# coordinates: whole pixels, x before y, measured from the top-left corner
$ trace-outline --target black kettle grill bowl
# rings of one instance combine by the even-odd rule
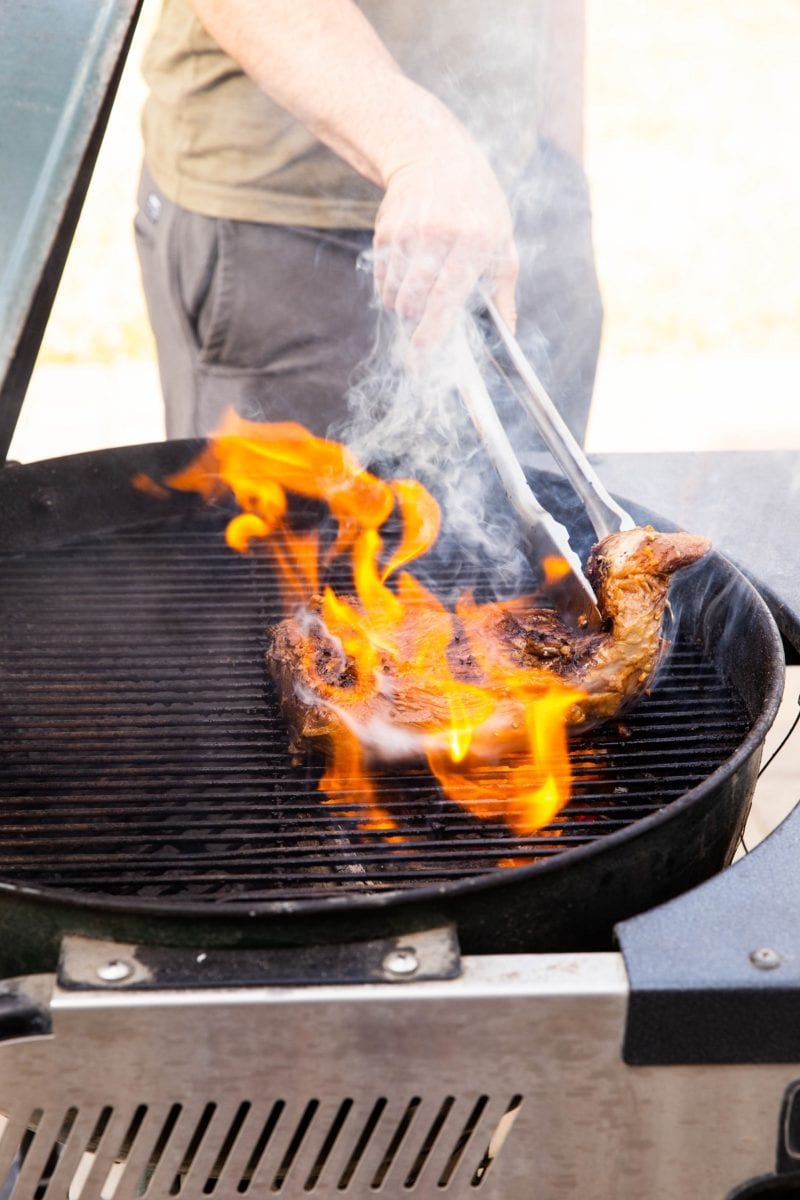
[[[757,590],[726,560],[714,553],[674,586],[673,650],[652,694],[623,719],[576,741],[574,799],[553,825],[532,838],[517,838],[500,822],[478,822],[444,798],[426,773],[387,773],[378,786],[400,827],[400,842],[367,831],[352,817],[353,803],[323,804],[317,790],[319,767],[291,763],[285,730],[263,663],[265,628],[281,616],[276,581],[268,563],[228,551],[221,534],[228,514],[180,493],[165,499],[130,484],[136,473],[160,480],[195,455],[200,443],[177,442],[93,453],[3,470],[0,480],[0,916],[7,931],[0,967],[4,974],[50,968],[63,933],[181,946],[271,946],[381,937],[453,921],[465,953],[610,949],[614,923],[696,885],[729,863],[749,810],[763,742],[782,694],[783,654],[779,634]],[[561,481],[543,475],[534,481],[538,492],[588,550],[591,532]],[[421,568],[429,585],[450,592],[461,576],[457,562],[434,554]]]

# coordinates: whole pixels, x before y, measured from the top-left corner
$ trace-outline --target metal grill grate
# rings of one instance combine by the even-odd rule
[[[382,805],[397,819],[400,834],[390,842],[352,820],[353,795],[323,806],[317,795],[318,768],[292,765],[286,747],[286,732],[263,666],[265,628],[281,616],[276,582],[267,563],[232,554],[223,543],[221,514],[205,512],[56,548],[0,558],[0,814],[0,876],[9,880],[107,896],[184,897],[229,904],[340,892],[394,890],[487,873],[501,863],[546,858],[616,831],[668,804],[727,760],[750,726],[743,705],[694,645],[677,644],[656,690],[621,726],[610,726],[575,745],[575,797],[564,814],[538,836],[521,839],[500,822],[480,822],[444,799],[427,773],[389,771],[377,781]],[[442,593],[456,584],[451,566],[442,565],[436,580]]]

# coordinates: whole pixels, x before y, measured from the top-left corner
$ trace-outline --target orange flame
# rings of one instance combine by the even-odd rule
[[[548,584],[555,583],[567,576],[571,569],[569,564],[563,557],[556,555],[548,555],[543,559],[542,563],[545,579]]]
[[[504,649],[502,638],[485,636],[497,612],[530,608],[533,600],[522,596],[500,605],[478,605],[466,594],[451,613],[406,567],[433,546],[440,529],[439,505],[420,483],[413,480],[383,481],[365,470],[344,446],[315,437],[297,423],[259,424],[230,413],[221,430],[191,465],[166,481],[172,488],[198,492],[211,501],[232,493],[242,511],[229,522],[225,537],[237,552],[269,552],[278,566],[287,616],[308,605],[318,614],[329,642],[342,662],[341,675],[321,672],[314,664],[320,637],[308,640],[297,666],[311,682],[315,699],[329,714],[331,757],[320,786],[330,800],[358,803],[368,829],[393,829],[392,817],[376,802],[369,761],[399,737],[404,757],[412,750],[423,755],[447,795],[480,819],[502,819],[521,837],[548,825],[570,797],[571,773],[566,731],[568,712],[581,695],[547,670],[520,667]],[[337,535],[322,561],[317,535],[294,531],[288,522],[288,493],[324,502],[337,522]],[[321,566],[342,553],[350,555],[355,595],[337,595],[329,586],[319,595]],[[394,509],[401,519],[401,536],[386,557],[380,530]],[[557,577],[562,565],[556,559],[545,568]]]

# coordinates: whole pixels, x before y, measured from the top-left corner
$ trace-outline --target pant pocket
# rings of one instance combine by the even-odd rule
[[[203,362],[218,362],[225,339],[226,306],[224,293],[225,285],[220,249],[221,243],[220,228],[225,222],[170,205],[164,211],[164,226],[158,236],[164,238],[165,267],[173,302],[197,358]]]

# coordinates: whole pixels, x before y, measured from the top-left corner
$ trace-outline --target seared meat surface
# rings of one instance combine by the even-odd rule
[[[322,749],[343,725],[355,726],[363,743],[374,741],[379,756],[396,759],[417,758],[421,750],[413,738],[386,745],[386,727],[413,734],[448,722],[451,712],[440,688],[420,678],[411,661],[383,659],[379,665],[377,682],[361,680],[355,664],[346,656],[338,642],[329,636],[319,614],[323,597],[315,596],[302,620],[292,618],[281,621],[270,630],[266,658],[269,671],[275,681],[291,737],[290,748],[300,754],[316,741]],[[447,655],[454,677],[468,682],[479,679],[479,671],[465,638],[457,636]]]
[[[658,533],[645,527],[610,535],[593,548],[586,568],[605,622],[605,632],[578,634],[566,627],[552,610],[533,607],[529,597],[480,606],[459,607],[453,620],[454,634],[446,653],[451,676],[465,684],[486,682],[493,674],[511,671],[552,672],[580,693],[566,716],[570,727],[586,726],[613,717],[635,702],[649,686],[665,647],[662,626],[671,575],[701,558],[710,549],[707,539],[686,533]],[[307,615],[282,621],[270,630],[267,664],[278,688],[296,752],[331,738],[343,722],[364,730],[376,724],[409,734],[447,720],[450,710],[438,687],[421,684],[412,663],[382,660],[378,668],[379,685],[359,679],[355,665],[325,630],[316,600]],[[387,752],[389,757],[413,757],[411,737],[404,743],[401,737],[398,745]]]
[[[604,633],[576,635],[546,610],[490,609],[478,633],[492,653],[519,666],[540,666],[552,670],[586,695],[573,706],[568,717],[570,726],[592,724],[613,717],[639,699],[652,680],[666,645],[661,633],[671,575],[702,558],[711,547],[706,538],[686,533],[662,533],[639,528],[610,535],[593,548],[586,570],[607,628]]]

